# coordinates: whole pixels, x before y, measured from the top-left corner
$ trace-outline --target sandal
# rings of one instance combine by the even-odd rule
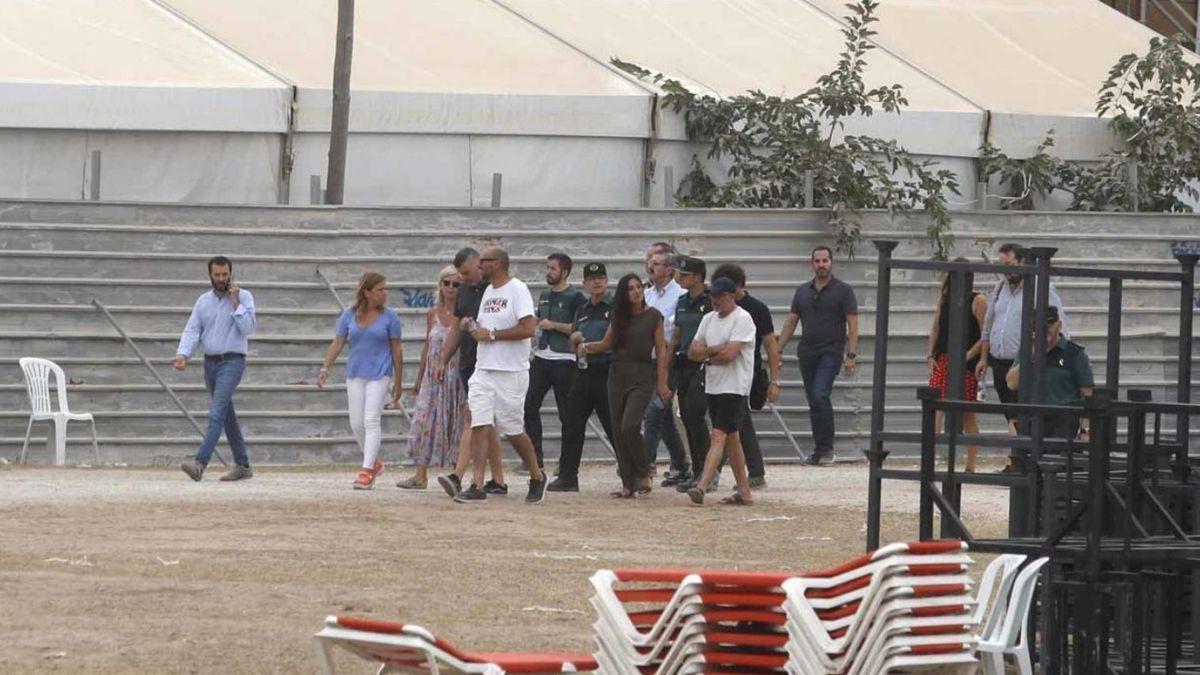
[[[753,500],[748,500],[744,498],[739,494],[735,494],[733,495],[722,499],[720,503],[724,505],[745,506],[749,506],[753,504]]]
[[[638,495],[646,495],[651,493],[652,487],[648,485],[643,485],[638,487],[634,492]]]
[[[397,488],[416,490],[422,490],[427,488],[427,481],[418,481],[416,476],[412,476],[407,479],[401,481],[396,484]]]
[[[634,493],[627,489],[624,488],[611,492],[609,496],[616,499],[632,498],[634,495]]]

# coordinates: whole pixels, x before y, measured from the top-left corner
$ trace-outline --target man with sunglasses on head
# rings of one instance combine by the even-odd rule
[[[1081,406],[1084,398],[1091,395],[1094,388],[1094,378],[1090,361],[1083,347],[1067,339],[1062,333],[1061,313],[1059,307],[1051,305],[1047,309],[1045,366],[1042,376],[1045,384],[1044,404],[1056,406]],[[1043,437],[1066,438],[1086,438],[1088,434],[1088,419],[1071,414],[1043,416]],[[1006,385],[1017,393],[1020,382],[1019,364],[1015,364],[1006,373]]]
[[[440,381],[455,353],[459,353],[460,380],[464,390],[464,398],[469,395],[469,381],[476,368],[477,343],[470,333],[470,329],[477,318],[484,291],[488,285],[482,274],[479,251],[470,247],[465,247],[456,254],[452,264],[463,277],[453,312],[459,323],[450,328],[439,364],[435,367],[434,375]],[[437,476],[438,483],[451,498],[456,497],[462,489],[461,480],[470,466],[472,458],[470,424],[468,409],[467,430],[460,439],[458,459],[453,472]],[[504,478],[499,436],[495,432],[489,440],[488,457],[492,478],[484,484],[483,491],[488,494],[507,495],[507,487]]]

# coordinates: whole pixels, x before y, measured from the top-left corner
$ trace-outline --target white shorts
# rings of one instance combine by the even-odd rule
[[[509,371],[476,369],[469,381],[468,398],[472,427],[494,425],[499,434],[506,437],[519,435],[524,432],[524,405],[528,387],[529,375],[527,370]]]

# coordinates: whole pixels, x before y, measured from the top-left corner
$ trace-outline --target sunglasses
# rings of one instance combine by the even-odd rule
[[[441,281],[442,286],[447,287],[459,288],[461,283],[461,282],[446,280]]]
[[[498,259],[497,258],[491,257],[482,257],[481,259],[480,257],[480,262],[494,262]]]

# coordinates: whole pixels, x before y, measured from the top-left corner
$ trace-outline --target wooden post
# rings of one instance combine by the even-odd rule
[[[97,202],[100,198],[101,174],[101,150],[92,150],[90,158],[91,166],[91,170],[89,192],[89,199]]]
[[[502,173],[497,172],[492,175],[491,207],[496,208],[501,207],[502,185]]]
[[[354,11],[354,0],[338,0],[338,7],[332,95],[332,117],[328,158],[326,199],[327,203],[339,205],[344,203],[345,177],[350,107],[350,82],[353,45]]]

